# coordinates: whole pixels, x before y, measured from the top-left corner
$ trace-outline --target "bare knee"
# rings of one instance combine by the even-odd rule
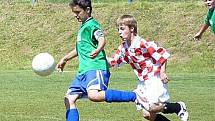
[[[88,92],[88,96],[89,100],[93,101],[94,102],[99,102],[104,101],[104,92],[103,91],[93,90],[89,90]]]
[[[145,119],[150,120],[150,113],[148,112],[143,112],[143,116]]]
[[[69,109],[76,108],[76,100],[78,99],[78,95],[73,95],[75,96],[65,96],[64,98],[64,102],[66,109]]]
[[[156,117],[156,113],[153,113],[145,110],[144,112],[143,110],[143,117],[148,120],[150,121],[154,121]]]
[[[152,112],[156,113],[161,112],[163,112],[164,107],[163,103],[160,103],[156,104],[150,104],[150,106],[149,111]]]
[[[69,98],[65,97],[64,98],[64,102],[66,109],[70,109],[70,103]]]

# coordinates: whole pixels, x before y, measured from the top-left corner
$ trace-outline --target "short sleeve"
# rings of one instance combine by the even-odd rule
[[[209,21],[212,15],[213,11],[209,10],[206,17],[205,18],[205,24],[209,25],[210,27],[210,22]]]
[[[146,48],[147,48],[148,52],[154,60],[156,62],[160,63],[162,65],[166,62],[170,55],[165,48],[161,47],[158,47],[156,43],[155,45],[155,43],[151,41],[152,42],[148,42],[144,43]]]

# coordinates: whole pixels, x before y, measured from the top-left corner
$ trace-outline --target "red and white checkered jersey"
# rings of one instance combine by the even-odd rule
[[[151,41],[147,41],[144,39],[138,36],[136,36],[134,40],[132,42],[130,46],[128,46],[127,42],[122,43],[118,48],[116,52],[110,60],[111,66],[118,67],[122,66],[124,64],[130,64],[134,71],[140,81],[143,81],[148,79],[151,77],[156,75],[160,73],[161,66],[167,61],[167,59],[170,55],[166,50],[165,48],[159,47],[155,43]]]

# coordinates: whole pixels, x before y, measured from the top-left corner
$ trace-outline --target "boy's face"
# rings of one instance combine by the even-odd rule
[[[119,35],[122,39],[122,41],[131,41],[131,37],[132,31],[129,27],[123,24],[118,26],[118,31]]]
[[[76,19],[79,21],[77,22],[83,22],[87,20],[90,16],[89,17],[90,13],[89,15],[90,10],[88,8],[85,10],[81,8],[77,5],[73,7],[72,6],[72,10]]]
[[[206,5],[207,5],[209,9],[214,9],[215,4],[215,0],[203,0],[205,4]]]

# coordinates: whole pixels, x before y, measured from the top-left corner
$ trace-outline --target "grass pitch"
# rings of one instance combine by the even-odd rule
[[[64,95],[71,80],[74,76],[74,72],[64,72],[63,74],[55,73],[48,77],[43,78],[36,75],[30,71],[1,71],[0,74],[1,83],[0,88],[0,121],[65,121],[65,110],[63,100]],[[193,73],[185,74],[187,73],[182,73],[178,74],[174,73],[170,73],[171,82],[169,82],[169,89],[172,101],[182,101],[186,102],[189,112],[190,117],[190,121],[214,121],[215,117],[214,112],[215,108],[213,105],[215,97],[215,88],[215,78],[214,73],[207,74]],[[109,104],[105,103],[94,103],[86,99],[84,100],[78,100],[78,107],[80,115],[80,121],[144,121],[141,117],[141,113],[136,111],[134,103],[113,103]],[[136,79],[132,72],[125,72],[117,71],[112,73],[109,88],[115,89],[126,90],[133,90],[136,85]],[[175,115],[166,115],[173,121],[179,121],[178,117],[174,114]]]
[[[79,26],[73,16],[67,0],[52,0],[40,1],[33,8],[29,0],[8,0],[4,1],[0,1],[0,28],[1,32],[0,37],[0,94],[0,121],[65,121],[65,110],[63,101],[64,95],[71,80],[74,76],[74,73],[70,72],[63,73],[62,75],[55,73],[49,77],[45,78],[40,77],[29,71],[14,71],[17,70],[27,70],[31,69],[31,65],[32,57],[40,52],[49,52],[54,55],[57,60],[70,50],[76,40],[77,30]],[[215,106],[213,105],[215,97],[215,75],[214,70],[215,54],[214,34],[208,30],[200,42],[192,41],[192,37],[198,30],[204,19],[207,9],[200,1],[190,0],[135,0],[131,5],[127,4],[127,0],[95,0],[93,11],[93,15],[102,25],[107,38],[106,52],[110,55],[117,47],[120,41],[116,30],[115,23],[116,19],[123,14],[132,14],[137,18],[139,34],[145,38],[151,38],[169,50],[172,56],[169,61],[168,68],[170,78],[169,89],[172,101],[185,101],[189,111],[190,121],[214,121],[215,117]],[[80,121],[142,121],[140,112],[135,112],[135,106],[131,103],[114,103],[110,104],[104,103],[94,103],[87,100],[79,100],[78,105],[80,116]],[[133,90],[136,85],[136,79],[132,72],[128,72],[129,68],[126,68],[122,71],[117,71],[112,74],[109,87],[114,89],[129,90]],[[65,69],[72,70],[78,65],[75,60]],[[173,121],[178,121],[177,115],[166,115]],[[4,70],[12,70],[10,71],[2,71]]]

